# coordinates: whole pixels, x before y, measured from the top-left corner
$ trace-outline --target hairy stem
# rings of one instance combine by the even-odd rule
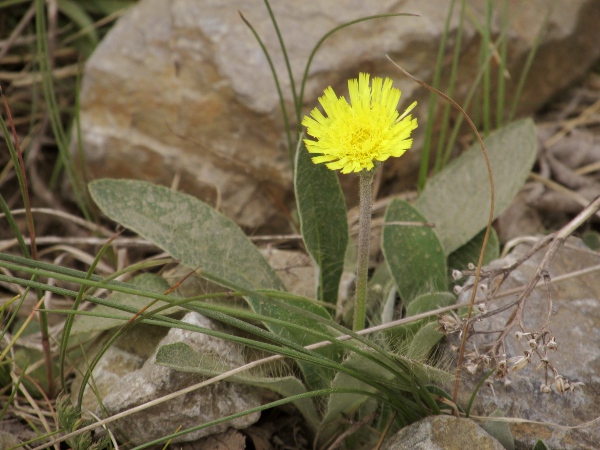
[[[365,325],[366,311],[367,285],[369,256],[370,250],[370,239],[372,208],[372,183],[374,175],[374,170],[369,171],[363,171],[360,173],[359,204],[359,226],[358,249],[356,291],[355,298],[354,313],[353,330],[358,331],[363,329]]]

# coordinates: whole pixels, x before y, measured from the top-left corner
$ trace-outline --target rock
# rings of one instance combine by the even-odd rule
[[[271,267],[275,270],[285,286],[288,292],[297,295],[311,298],[315,298],[317,282],[314,265],[310,257],[305,253],[297,251],[275,249],[277,248],[268,247],[261,250]]]
[[[246,438],[243,434],[236,430],[230,428],[223,433],[208,436],[197,441],[177,445],[177,450],[242,450],[246,449]]]
[[[266,59],[252,35],[237,13],[239,9],[253,25],[272,55],[294,127],[290,86],[274,29],[262,2],[198,0],[141,0],[125,14],[103,40],[86,65],[81,92],[81,122],[83,145],[93,177],[142,178],[169,186],[177,174],[180,188],[205,200],[245,227],[273,230],[287,229],[287,207],[293,196],[290,163],[277,94]],[[403,92],[403,106],[416,98],[421,103],[415,114],[424,124],[428,93],[402,75],[385,58],[386,53],[417,77],[430,81],[449,4],[448,0],[368,1],[346,0],[337,2],[271,3],[287,46],[297,88],[309,53],[320,37],[339,24],[369,15],[400,12],[420,14],[420,17],[395,17],[363,22],[332,35],[318,51],[311,66],[304,100],[307,110],[314,107],[324,88],[331,84],[340,95],[346,91],[347,80],[361,71],[392,77]],[[550,3],[545,0],[509,2],[512,27],[509,32],[507,98],[511,99],[526,59],[547,13],[550,18],[520,100],[519,114],[529,114],[544,104],[549,98],[582,75],[600,55],[595,32],[600,9],[600,2],[589,0]],[[466,19],[455,98],[463,99],[478,69],[480,36]],[[417,142],[407,156],[385,164],[385,176],[393,193],[414,179],[419,159]],[[485,0],[469,1],[469,15],[483,24],[485,12]],[[498,7],[492,20],[494,37],[501,31]],[[356,190],[356,177],[344,177],[345,190]],[[458,17],[451,20],[449,44],[455,39]]]
[[[431,416],[402,429],[390,439],[384,443],[382,450],[506,450],[499,442],[471,420],[440,415],[442,416]]]
[[[203,334],[173,328],[157,343],[155,338],[153,354],[149,357],[129,352],[116,346],[111,347],[94,371],[94,379],[107,414],[114,415],[199,382],[203,379],[196,374],[180,372],[155,364],[156,349],[164,345],[183,341],[199,352],[208,353],[224,358],[226,363],[236,366],[246,364],[239,346]],[[219,382],[160,404],[119,420],[114,425],[118,432],[126,436],[131,443],[139,445],[172,433],[180,428],[185,429],[261,405],[261,392],[254,388],[226,382]],[[220,425],[190,433],[174,439],[173,443],[194,441],[209,435],[223,432],[230,427],[240,429],[249,426],[258,420],[260,413],[253,413]],[[218,324],[194,312],[187,314],[182,320],[187,323],[211,329],[222,329]],[[86,393],[85,407],[89,408],[94,394]],[[136,341],[144,337],[138,334]],[[132,340],[130,334],[125,340]]]
[[[535,354],[530,364],[520,371],[509,373],[510,384],[496,381],[492,388],[483,386],[478,394],[471,415],[488,416],[498,409],[505,416],[540,422],[547,422],[567,427],[579,425],[597,418],[600,399],[598,376],[600,369],[600,349],[594,344],[600,340],[600,279],[594,272],[552,283],[553,311],[550,327],[558,345],[557,352],[548,352],[549,360],[561,375],[572,382],[584,382],[583,386],[562,395],[555,392],[544,394],[540,391],[541,384],[545,382],[543,370],[534,370],[541,363]],[[559,448],[564,450],[595,449],[600,441],[600,429],[596,426],[568,429],[537,423],[510,423],[517,449],[532,449],[538,439],[542,439],[549,448]],[[550,274],[552,279],[600,264],[600,257],[585,247],[579,239],[570,238],[554,257],[550,266]],[[536,331],[547,315],[547,304],[546,290],[543,286],[533,291],[526,305],[524,320],[526,331]],[[501,290],[523,287],[532,277],[547,249],[542,249],[510,275]],[[476,323],[477,331],[502,330],[512,309]],[[528,345],[527,340],[516,341],[514,328],[506,340],[507,358],[521,356]],[[480,377],[469,376],[465,373],[459,396],[459,404],[466,405]],[[514,262],[530,248],[531,243],[518,245],[506,258],[492,262],[491,267],[503,267]],[[479,352],[485,352],[486,345],[492,337],[488,335],[477,335],[475,342]],[[489,310],[515,300],[514,295],[487,306]],[[469,293],[462,293],[459,301],[465,301]]]

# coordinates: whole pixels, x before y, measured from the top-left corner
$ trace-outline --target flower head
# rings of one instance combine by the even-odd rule
[[[416,105],[415,101],[401,117],[396,109],[402,92],[398,89],[393,87],[390,79],[373,78],[371,87],[369,84],[369,74],[360,73],[358,79],[352,79],[348,81],[350,104],[343,96],[338,98],[331,87],[327,87],[319,101],[326,115],[316,108],[302,120],[302,125],[307,126],[307,134],[317,140],[305,139],[304,142],[309,153],[321,154],[312,158],[314,164],[325,163],[330,170],[341,170],[342,174],[374,169],[374,161],[386,161],[390,156],[399,157],[412,146],[411,132],[417,127],[417,120],[408,114]]]

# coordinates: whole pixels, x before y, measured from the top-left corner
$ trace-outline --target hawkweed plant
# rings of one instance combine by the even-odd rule
[[[411,132],[417,128],[417,119],[412,117],[410,113],[417,103],[413,102],[401,116],[397,109],[401,94],[401,90],[392,87],[392,80],[375,77],[369,85],[370,74],[360,73],[358,79],[348,80],[350,103],[342,96],[338,98],[330,85],[319,100],[326,116],[317,108],[313,109],[310,116],[305,116],[301,123],[307,128],[307,134],[316,139],[304,139],[308,153],[320,155],[311,158],[315,164],[324,164],[331,170],[341,170],[342,174],[358,173],[360,178],[359,199],[359,228],[356,287],[353,326],[354,332],[363,329],[365,323],[372,206],[372,183],[374,175],[381,163],[392,157],[401,157],[412,145]]]

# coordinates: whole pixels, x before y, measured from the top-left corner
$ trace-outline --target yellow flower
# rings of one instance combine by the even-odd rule
[[[311,158],[315,164],[324,163],[331,170],[341,169],[342,174],[374,169],[374,161],[386,161],[390,156],[398,157],[411,147],[413,141],[409,134],[417,127],[417,119],[408,114],[416,105],[415,101],[400,117],[397,108],[401,93],[399,89],[393,88],[391,79],[372,78],[372,87],[368,86],[370,74],[360,73],[358,79],[352,79],[348,81],[350,105],[343,96],[338,98],[331,87],[326,88],[323,96],[318,99],[323,108],[326,116],[315,107],[309,116],[303,117],[302,124],[307,127],[307,133],[317,140],[305,139],[304,142],[309,153],[322,154]]]

